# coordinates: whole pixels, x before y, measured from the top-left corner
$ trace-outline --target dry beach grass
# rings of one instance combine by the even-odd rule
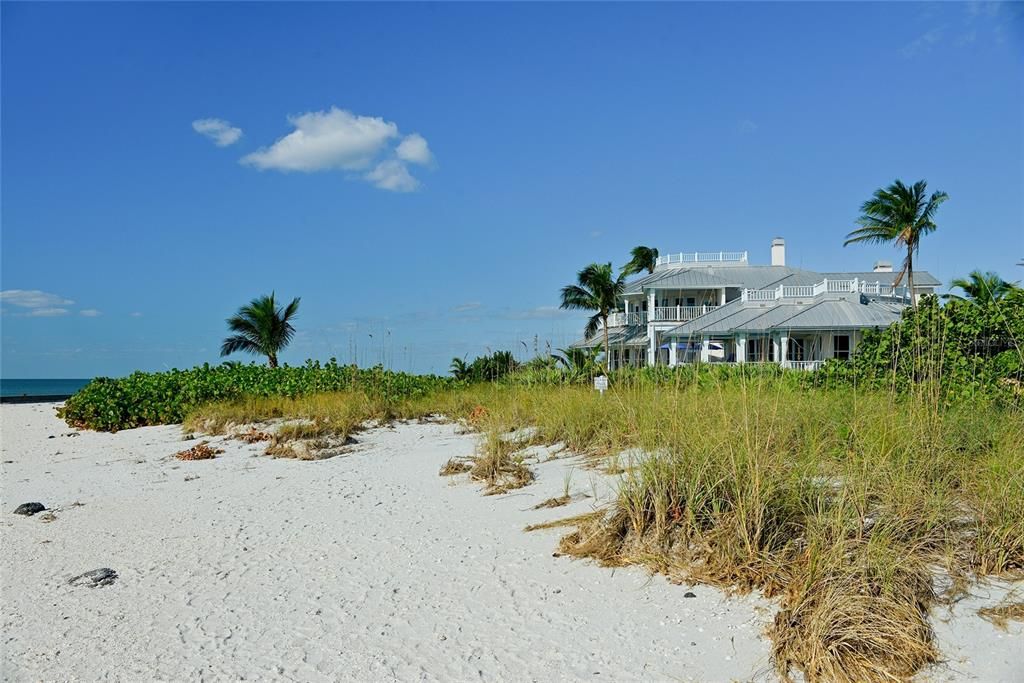
[[[365,421],[445,414],[481,432],[478,452],[471,462],[454,460],[441,474],[466,470],[492,494],[528,485],[534,475],[523,453],[528,446],[561,443],[600,470],[621,473],[619,495],[608,507],[564,522],[575,529],[561,540],[560,552],[614,566],[641,565],[679,580],[705,583],[737,592],[757,590],[779,600],[780,609],[770,630],[776,671],[785,679],[798,670],[809,681],[905,680],[938,659],[928,612],[979,576],[1019,576],[1024,566],[1024,424],[1022,415],[989,405],[937,406],[926,398],[849,390],[805,391],[777,381],[736,382],[673,387],[637,384],[617,387],[603,396],[579,387],[513,387],[490,384],[387,406],[351,394],[208,407],[189,419],[192,426],[239,424],[280,417],[305,420],[274,441],[355,433]],[[940,592],[939,578],[955,588]]]

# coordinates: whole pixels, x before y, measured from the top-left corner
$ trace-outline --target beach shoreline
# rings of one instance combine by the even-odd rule
[[[561,529],[524,533],[523,527],[589,511],[613,492],[608,479],[555,449],[539,449],[535,483],[506,495],[486,496],[464,477],[439,477],[438,470],[449,458],[470,455],[478,438],[446,423],[402,423],[365,430],[343,456],[309,462],[265,457],[262,446],[212,436],[208,441],[225,451],[210,461],[181,462],[172,455],[203,440],[184,440],[180,426],[145,427],[112,434],[73,430],[56,418],[53,403],[0,406],[3,441],[3,565],[4,679],[287,678],[306,680],[776,680],[765,635],[777,605],[756,595],[732,597],[707,586],[682,587],[638,568],[608,569],[554,555]],[[922,673],[922,680],[1010,681],[1017,670],[1012,651],[1023,635],[1019,623],[1002,633],[972,612],[1007,590],[998,586],[932,619],[947,662]],[[112,585],[94,588],[67,585],[68,578],[104,566],[119,574]],[[533,510],[535,504],[562,494],[568,477],[573,503],[562,508]],[[54,518],[13,516],[17,504],[43,502]]]

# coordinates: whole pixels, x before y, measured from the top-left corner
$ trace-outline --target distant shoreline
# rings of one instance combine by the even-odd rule
[[[0,396],[0,403],[22,404],[35,403],[56,403],[63,402],[70,398],[71,394],[63,395],[26,395],[16,396]]]
[[[14,378],[2,377],[0,381],[0,400],[6,403],[47,402],[56,402],[65,400],[80,390],[90,382],[91,378]]]

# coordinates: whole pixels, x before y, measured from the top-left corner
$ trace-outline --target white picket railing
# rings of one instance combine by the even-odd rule
[[[703,306],[683,306],[655,307],[654,322],[673,321],[687,321],[692,320],[718,307],[710,304]]]
[[[678,263],[746,263],[748,259],[748,255],[746,251],[738,252],[729,252],[721,251],[719,252],[685,252],[674,254],[667,254],[659,257],[656,261],[656,265],[668,265]]]
[[[622,312],[614,312],[609,314],[608,321],[609,328],[637,325],[644,325],[647,321],[647,313],[642,311],[628,313]]]
[[[782,363],[782,368],[809,371],[819,370],[825,362],[824,360],[796,361],[787,360]]]
[[[909,288],[882,284],[878,282],[873,283],[863,282],[855,278],[851,280],[833,280],[825,279],[821,282],[811,285],[783,285],[770,289],[744,289],[741,293],[741,300],[748,302],[774,301],[785,298],[810,298],[826,293],[861,293],[903,299],[909,299]]]
[[[705,305],[703,306],[672,306],[655,308],[653,322],[687,322],[718,308],[714,305]],[[608,321],[609,328],[638,325],[645,325],[648,321],[648,313],[644,311],[635,311],[628,313],[619,311],[609,314]]]

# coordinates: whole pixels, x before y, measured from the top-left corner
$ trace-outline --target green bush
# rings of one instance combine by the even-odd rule
[[[461,384],[454,379],[430,375],[415,375],[387,370],[379,366],[365,369],[339,364],[333,359],[322,365],[317,361],[307,361],[303,366],[271,368],[262,365],[226,363],[218,366],[203,365],[191,369],[152,373],[138,372],[122,378],[96,378],[67,401],[59,414],[69,425],[103,431],[113,431],[149,425],[180,423],[192,408],[208,402],[234,399],[243,396],[268,397],[294,397],[317,393],[352,390],[360,391],[371,397],[391,401],[422,397],[432,392],[452,388]]]
[[[1002,300],[985,302],[953,300],[941,306],[935,296],[925,297],[916,309],[907,308],[899,321],[882,330],[866,332],[851,363],[830,362],[812,376],[816,385],[854,384],[906,393],[926,394],[945,403],[987,398],[1018,405],[1024,404],[1024,296],[1015,294]]]

